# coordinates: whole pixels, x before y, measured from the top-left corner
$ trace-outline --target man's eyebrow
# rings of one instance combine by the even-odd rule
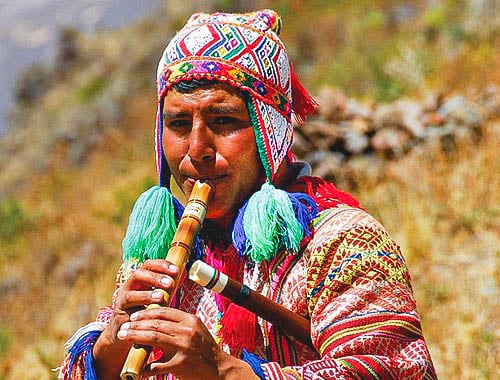
[[[181,112],[169,111],[164,111],[162,114],[163,119],[168,119],[181,118],[188,117],[189,115],[189,114]]]
[[[237,114],[243,112],[242,108],[238,106],[224,105],[213,105],[208,107],[209,112],[215,114]]]

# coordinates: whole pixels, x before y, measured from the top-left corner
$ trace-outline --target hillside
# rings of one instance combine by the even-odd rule
[[[499,183],[500,161],[498,157],[500,101],[498,26],[490,1],[442,1],[403,1],[275,1],[272,6],[283,15],[283,37],[302,80],[321,101],[320,113],[298,131],[294,153],[311,161],[316,172],[357,196],[363,205],[379,219],[402,246],[409,265],[423,326],[440,378],[493,379],[500,358],[497,315],[499,252]],[[99,307],[108,304],[121,254],[121,244],[131,206],[138,194],[156,182],[153,141],[155,104],[154,69],[162,48],[195,6],[169,0],[160,14],[120,30],[87,36],[69,29],[61,34],[57,66],[33,66],[18,82],[18,102],[10,134],[0,139],[0,299],[4,306],[0,314],[0,379],[54,379],[50,369],[58,366],[63,356],[63,343],[78,327],[92,320]],[[199,8],[242,9],[247,1],[202,2]],[[270,1],[254,1],[255,7],[270,6]],[[314,20],[314,27],[303,21]]]

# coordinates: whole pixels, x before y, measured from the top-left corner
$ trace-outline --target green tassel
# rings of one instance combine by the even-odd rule
[[[298,251],[303,235],[302,227],[296,217],[290,200],[286,192],[275,188],[272,184],[266,183],[262,185],[261,190],[253,194],[249,200],[243,219],[243,225],[247,241],[247,252],[256,263],[265,260],[269,260],[274,257],[279,250],[284,248],[288,250]]]
[[[174,235],[176,228],[175,212],[171,193],[164,187],[154,186],[140,195],[135,204],[131,213],[126,234],[122,242],[123,258],[126,263],[132,261],[140,263],[147,259],[165,258],[166,254]]]

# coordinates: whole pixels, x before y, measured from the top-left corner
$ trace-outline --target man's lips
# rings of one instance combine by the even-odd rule
[[[215,185],[221,182],[226,178],[227,178],[227,175],[220,175],[214,176],[216,175],[212,176],[185,176],[186,180],[190,185],[194,185],[194,184],[197,180],[204,181],[209,181],[214,185]]]

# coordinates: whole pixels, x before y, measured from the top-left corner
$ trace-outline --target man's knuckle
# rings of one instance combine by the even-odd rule
[[[125,292],[123,296],[124,303],[126,304],[130,304],[133,300],[132,294],[129,292]]]
[[[190,314],[190,315],[186,317],[186,322],[191,326],[196,326],[198,324],[199,318],[194,315]]]
[[[156,330],[159,330],[161,326],[160,321],[158,320],[153,320],[152,323],[152,328]]]
[[[161,334],[157,332],[152,332],[151,335],[151,341],[157,343],[155,342],[159,342],[161,338]]]

